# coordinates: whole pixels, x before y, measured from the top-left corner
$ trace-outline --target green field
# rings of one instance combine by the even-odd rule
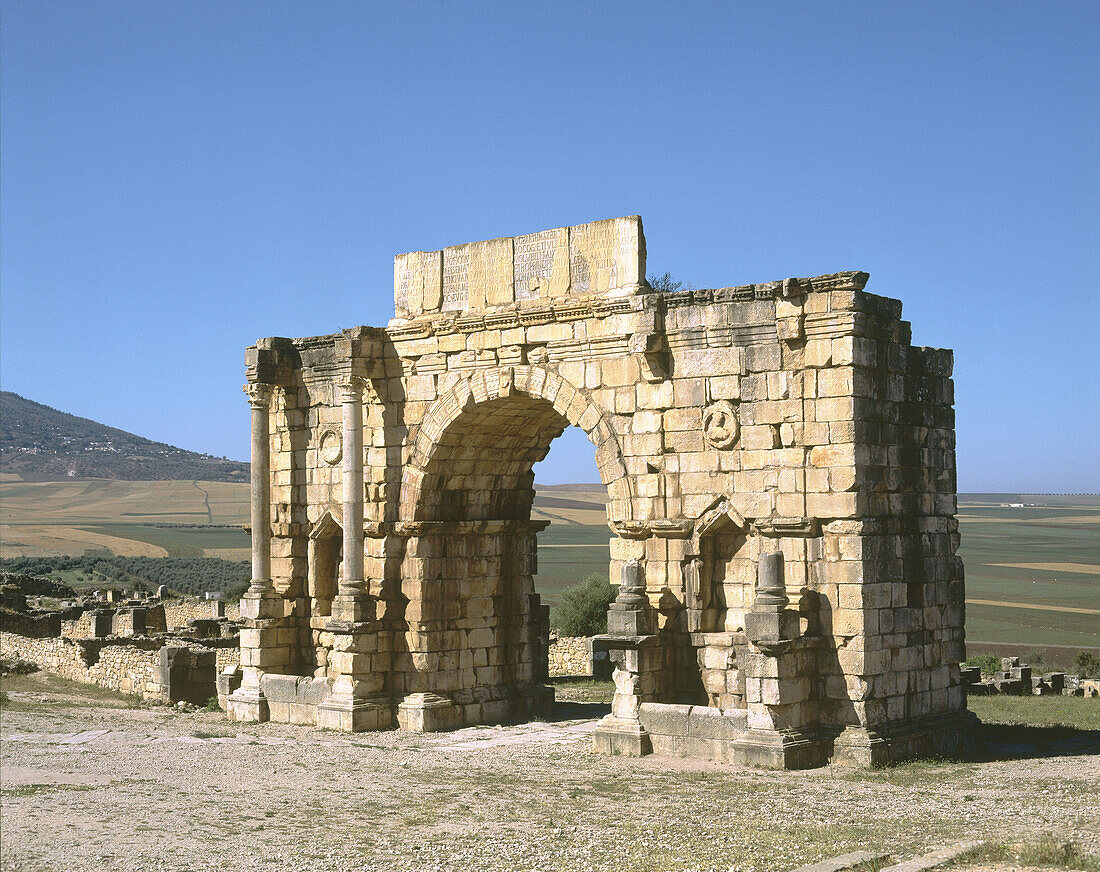
[[[967,640],[1018,646],[1100,647],[1100,498],[1093,496],[1011,494],[962,496],[958,513],[967,587]],[[539,538],[539,573],[536,584],[545,602],[554,603],[563,588],[594,572],[607,574],[608,556],[606,547],[561,548],[565,545],[605,546],[610,533],[605,524],[554,523]],[[568,495],[571,501],[599,498],[591,492]],[[1036,503],[1041,505],[1012,507],[1008,502]],[[557,510],[552,504],[545,513]]]
[[[1100,497],[1067,495],[976,494],[960,496],[959,522],[967,585],[967,636],[969,641],[1020,646],[1100,647]],[[128,556],[219,557],[230,560],[248,559],[249,538],[240,525],[247,523],[248,485],[239,483],[70,481],[60,482],[21,482],[6,475],[0,482],[0,556],[76,555],[105,552]],[[598,484],[539,487],[531,516],[552,523],[539,537],[537,588],[546,603],[556,604],[562,590],[595,572],[607,576],[609,530],[604,521],[605,492]]]
[[[975,506],[961,500],[959,514],[961,537],[960,555],[964,559],[967,587],[967,636],[970,641],[1077,646],[1100,646],[1100,511],[1095,498],[1079,497],[1077,505],[1046,507]],[[1038,502],[1042,497],[1030,496],[1028,502]],[[1016,605],[989,605],[990,601]]]

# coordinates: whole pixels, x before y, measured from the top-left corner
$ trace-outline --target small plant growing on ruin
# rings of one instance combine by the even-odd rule
[[[655,291],[661,293],[671,293],[681,290],[695,290],[695,286],[691,282],[677,281],[669,271],[660,276],[649,276],[647,280],[651,288]]]
[[[218,697],[215,695],[209,698],[205,703],[204,710],[210,712],[222,711]]]
[[[562,595],[561,602],[552,609],[550,621],[552,627],[565,636],[590,636],[607,632],[607,611],[616,594],[616,589],[610,585],[606,577],[594,573],[588,576],[582,583],[567,588]]]

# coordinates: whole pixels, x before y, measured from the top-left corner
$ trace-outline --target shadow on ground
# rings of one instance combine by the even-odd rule
[[[979,729],[982,740],[982,747],[976,756],[978,760],[987,761],[1046,758],[1100,754],[1100,730],[1079,729],[1066,726],[1037,726],[991,723],[982,723]]]
[[[545,720],[551,723],[587,719],[598,719],[610,714],[611,710],[610,704],[594,702],[557,701]]]

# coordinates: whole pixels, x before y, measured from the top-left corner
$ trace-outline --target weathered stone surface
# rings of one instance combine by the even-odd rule
[[[641,220],[631,217],[400,255],[394,266],[395,317],[384,329],[361,327],[322,337],[261,340],[246,355],[253,433],[253,582],[242,603],[241,676],[234,711],[263,717],[265,675],[298,676],[332,689],[322,703],[296,697],[270,716],[302,718],[315,708],[317,723],[339,729],[372,729],[398,722],[418,730],[528,716],[548,701],[548,622],[533,583],[539,522],[531,521],[532,468],[564,428],[578,425],[590,439],[609,501],[610,577],[628,576],[597,647],[617,683],[613,717],[597,730],[596,746],[624,754],[653,748],[782,766],[815,765],[828,755],[865,765],[926,752],[953,753],[965,749],[969,727],[958,665],[963,653],[963,587],[955,509],[955,466],[950,352],[912,347],[899,303],[864,292],[867,274],[855,272],[658,295],[647,286]],[[684,705],[727,714],[691,716],[684,732],[651,740],[638,718],[645,704]],[[757,588],[760,563],[783,565],[783,576]]]
[[[645,247],[640,218],[633,216],[518,236],[454,246],[435,252],[412,252],[394,257],[394,292],[396,315],[402,319],[429,313],[462,312],[538,300],[549,301],[572,295],[585,295],[635,289],[644,282]],[[539,337],[537,330],[530,338]]]

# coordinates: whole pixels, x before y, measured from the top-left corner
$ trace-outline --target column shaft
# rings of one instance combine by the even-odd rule
[[[251,586],[254,591],[268,591],[272,589],[270,550],[270,447],[269,414],[272,390],[269,385],[249,385],[245,387],[251,407],[251,489],[250,495],[252,558],[252,575]]]
[[[341,594],[354,596],[364,592],[364,488],[363,465],[363,415],[361,389],[357,381],[340,386],[342,396],[343,454],[343,580]]]

